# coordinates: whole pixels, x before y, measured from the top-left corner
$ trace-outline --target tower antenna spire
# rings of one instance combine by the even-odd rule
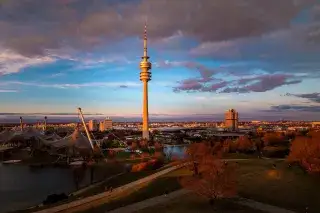
[[[144,44],[144,52],[143,56],[145,60],[149,58],[147,54],[147,18],[145,21],[144,30],[144,34],[143,38]]]

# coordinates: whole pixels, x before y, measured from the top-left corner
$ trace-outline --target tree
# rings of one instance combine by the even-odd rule
[[[163,160],[164,156],[163,152],[156,151],[154,154],[154,158]]]
[[[262,138],[255,138],[253,141],[254,144],[259,157],[262,157],[262,151],[264,147],[264,144],[262,140],[260,139]]]
[[[310,137],[304,136],[299,136],[295,138],[292,143],[290,148],[290,152],[288,157],[287,160],[289,163],[297,163],[301,166],[309,173],[320,173],[320,145],[319,141],[320,137],[320,132],[311,132],[313,133],[309,133]]]
[[[187,160],[186,158],[186,160],[188,163],[189,161],[193,171],[194,176],[199,174],[198,165],[198,161],[201,159],[203,150],[205,149],[202,147],[206,145],[203,143],[193,143],[187,148],[186,153]]]
[[[148,149],[148,141],[145,139],[143,139],[139,141],[139,144],[140,148],[146,150],[144,149]]]
[[[233,142],[231,139],[226,139],[223,143],[222,151],[225,153],[229,153],[231,151]]]
[[[109,149],[108,154],[109,159],[114,159],[116,156],[116,152],[114,150],[110,150]]]
[[[143,152],[140,156],[141,160],[144,161],[149,159],[150,158],[150,154],[146,152]]]
[[[157,142],[155,142],[154,145],[155,151],[163,151],[163,145],[161,143]]]
[[[206,154],[199,163],[199,173],[202,175],[196,176],[186,176],[181,178],[180,182],[183,187],[209,199],[210,204],[213,204],[216,199],[222,198],[233,197],[236,193],[236,185],[235,172],[234,164],[224,162],[220,159],[218,155]]]
[[[237,141],[237,150],[239,150],[241,152],[246,152],[251,151],[254,147],[254,145],[250,139],[246,136],[241,136],[243,137],[239,137]]]
[[[199,171],[198,172],[198,167],[199,161],[201,161],[203,156],[208,153],[211,153],[211,150],[212,148],[204,143],[193,143],[187,148],[186,153],[187,161],[190,162],[193,172],[194,170],[194,175],[198,175]]]
[[[131,145],[131,150],[136,150],[138,148],[138,144],[136,142],[132,142]]]
[[[283,144],[285,141],[285,137],[284,139],[283,135],[275,133],[266,133],[263,138],[264,144],[267,146],[274,146]]]

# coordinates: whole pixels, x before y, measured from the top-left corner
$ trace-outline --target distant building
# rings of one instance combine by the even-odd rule
[[[250,122],[253,124],[260,124],[262,122],[260,121],[254,120]]]
[[[104,119],[106,120],[101,121],[99,125],[99,129],[101,132],[105,131],[109,129],[112,129],[113,128],[113,124],[111,119],[109,118]]]
[[[313,128],[320,127],[320,122],[319,121],[317,122],[313,122],[311,123]]]
[[[238,129],[238,111],[237,113],[235,109],[229,109],[225,114],[225,127],[231,130],[232,131],[237,131]]]
[[[98,129],[98,122],[95,120],[90,120],[88,124],[88,127],[89,131],[97,131]]]

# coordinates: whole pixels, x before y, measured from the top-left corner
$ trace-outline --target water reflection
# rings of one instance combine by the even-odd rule
[[[25,165],[2,165],[0,162],[0,213],[22,209],[42,203],[48,195],[64,193],[68,194],[76,190],[89,184],[93,181],[97,181],[113,174],[109,169],[96,169],[93,171],[89,168],[78,168],[74,169],[62,168],[53,168],[31,169]],[[171,155],[172,158],[179,159],[183,158],[185,155],[186,146],[169,146],[164,148],[165,155]]]
[[[164,152],[167,156],[171,156],[171,158],[177,159],[181,159],[185,157],[186,149],[187,149],[187,145],[182,145],[184,146],[178,145],[176,146],[168,146],[164,147]]]
[[[93,182],[101,180],[113,174],[118,171],[110,171],[106,169],[91,169],[91,167],[63,168],[50,168],[45,167],[40,169],[31,169],[25,165],[4,165],[0,164],[0,207],[0,213],[27,208],[31,206],[40,204],[46,199],[48,195],[66,193],[64,194],[69,194],[78,189],[86,186]]]
[[[38,170],[30,170],[29,167],[22,165],[1,165],[0,168],[0,207],[1,205],[0,211],[1,213],[20,209],[30,207],[30,205],[36,205],[42,202],[49,194],[58,193],[70,193],[75,189],[72,171],[67,169],[55,168],[46,168]]]

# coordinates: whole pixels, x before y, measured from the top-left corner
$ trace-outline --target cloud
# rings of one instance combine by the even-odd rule
[[[310,60],[310,56],[314,60],[317,58],[313,55],[320,50],[320,44],[318,41],[319,35],[320,23],[316,22],[307,24],[294,26],[286,29],[282,29],[257,36],[252,36],[221,41],[215,41],[203,42],[198,46],[190,50],[190,54],[194,56],[204,56],[212,58],[227,59],[259,60],[268,61],[275,61],[288,60],[293,57],[302,60]]]
[[[20,91],[17,90],[12,90],[0,89],[0,93],[15,93]]]
[[[187,92],[206,92],[229,93],[239,93],[260,92],[264,92],[286,85],[302,83],[302,80],[293,75],[283,74],[268,74],[266,75],[262,75],[251,77],[247,77],[236,79],[238,80],[223,81],[213,82],[217,80],[209,82],[201,82],[201,79],[189,79],[178,82],[178,86],[175,86],[173,89],[174,92],[186,91]]]
[[[318,5],[314,5],[314,6],[311,11],[312,19],[315,21],[320,21],[320,6]]]
[[[272,106],[271,109],[273,111],[286,111],[303,112],[319,112],[320,110],[320,106],[316,106],[296,105],[275,105],[277,106]]]
[[[89,49],[105,43],[106,39],[112,41],[129,36],[134,37],[141,35],[142,27],[146,16],[148,17],[149,31],[150,37],[155,39],[168,38],[179,32],[186,37],[195,38],[202,41],[220,41],[260,35],[275,30],[289,27],[292,19],[298,15],[306,6],[316,2],[315,0],[304,0],[300,1],[286,0],[258,0],[243,0],[223,1],[201,0],[196,2],[192,0],[184,0],[183,4],[179,1],[172,1],[128,0],[119,2],[114,0],[100,1],[77,0],[71,1],[41,1],[33,0],[23,1],[13,0],[2,4],[0,8],[0,27],[1,31],[0,42],[10,49],[26,56],[45,55],[47,50],[58,49],[68,46],[77,49]],[[223,25],[220,20],[224,20]]]
[[[179,81],[179,86],[175,87],[174,88],[174,92],[186,91],[188,92],[197,91],[201,91],[203,89],[203,85],[196,80],[194,79],[186,79],[188,80],[184,80],[180,82]]]
[[[63,73],[59,72],[59,73],[52,74],[49,78],[55,78],[60,77],[65,75],[65,73]]]
[[[236,91],[242,93],[249,92],[264,92],[275,89],[276,88],[281,86],[286,85],[301,83],[302,81],[299,79],[294,79],[294,76],[285,74],[275,74],[273,75],[263,75],[251,78],[243,78],[238,81],[238,84],[242,85],[245,84],[245,86],[241,87],[242,86],[235,88],[239,91]],[[222,92],[222,93],[226,92],[230,92],[225,90],[220,92]]]
[[[20,72],[23,68],[40,65],[43,64],[51,63],[55,61],[55,59],[50,57],[45,56],[43,57],[27,57],[11,51],[7,50],[1,50],[0,48],[0,75],[4,75],[16,73]]]
[[[88,87],[101,87],[120,88],[137,87],[141,87],[141,83],[139,82],[132,81],[122,82],[97,82],[77,83],[65,83],[53,84],[47,83],[33,82],[13,81],[0,81],[0,86],[17,85],[25,86],[38,87],[48,88],[65,89],[78,89]],[[152,83],[155,85],[162,86],[170,86],[170,82],[164,82],[156,81]]]
[[[231,97],[229,96],[224,95],[222,96],[214,95],[216,96],[205,97],[207,96],[197,96],[196,95],[195,100],[200,101],[211,101],[220,100],[224,100],[231,99]]]
[[[320,94],[319,92],[315,92],[315,93],[297,94],[293,94],[287,93],[286,96],[292,96],[300,98],[307,99],[313,102],[320,103]]]
[[[207,67],[199,63],[190,61],[173,61],[165,60],[167,61],[162,61],[155,63],[156,67],[167,68],[180,67],[184,67],[189,69],[198,71],[200,78],[198,81],[203,83],[212,81],[213,80],[212,76],[217,72],[215,70]]]
[[[76,89],[86,87],[121,87],[119,86],[136,87],[141,86],[141,84],[137,82],[96,82],[80,83],[76,84],[72,83],[73,84],[68,83],[54,84],[41,83],[35,82],[31,82],[13,81],[9,81],[5,82],[0,82],[0,85],[20,85],[24,86],[43,87],[51,88],[64,89],[71,88]]]
[[[190,55],[194,57],[202,59],[204,58],[219,61],[228,61],[216,69],[219,73],[231,74],[235,76],[243,76],[255,74],[258,72],[267,74],[282,73],[288,73],[302,76],[310,78],[320,78],[320,65],[318,56],[320,53],[320,22],[314,22],[312,23],[292,26],[289,28],[271,32],[261,35],[222,41],[204,42],[198,46],[190,50]],[[235,61],[235,63],[230,63],[230,61]]]

